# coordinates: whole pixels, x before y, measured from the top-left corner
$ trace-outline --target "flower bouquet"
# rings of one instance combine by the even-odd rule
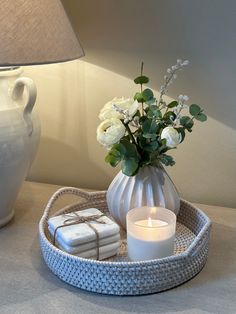
[[[126,214],[131,208],[145,206],[158,206],[167,208],[178,214],[180,206],[180,200],[178,192],[163,166],[173,166],[175,162],[169,151],[175,149],[185,138],[186,132],[191,132],[196,120],[203,122],[207,120],[207,116],[203,113],[203,109],[194,103],[187,107],[188,96],[184,95],[179,95],[177,99],[167,103],[165,96],[170,85],[177,76],[177,72],[188,65],[188,61],[177,60],[177,63],[168,69],[167,73],[164,77],[164,83],[161,87],[159,97],[155,96],[153,91],[149,88],[143,86],[149,82],[149,78],[143,74],[143,62],[141,66],[141,74],[133,81],[140,86],[140,91],[135,94],[133,98],[115,98],[106,104],[100,112],[99,117],[102,121],[97,129],[97,140],[109,150],[104,160],[113,167],[121,163],[121,170],[113,180],[108,189],[107,194],[107,201],[109,210],[118,223],[124,227],[126,224]]]
[[[133,176],[138,173],[139,169],[147,165],[158,167],[160,163],[166,166],[173,166],[175,162],[172,156],[166,153],[177,147],[185,138],[186,131],[191,133],[195,120],[203,122],[207,120],[207,117],[200,106],[193,104],[188,107],[186,103],[189,99],[187,95],[179,95],[177,100],[167,103],[164,98],[170,85],[177,76],[177,72],[188,65],[188,61],[177,60],[176,64],[167,69],[167,73],[164,77],[164,83],[161,87],[159,97],[155,97],[153,91],[149,88],[144,88],[144,84],[149,83],[149,78],[143,74],[143,62],[141,66],[141,75],[135,78],[134,82],[140,86],[140,91],[135,94],[133,98],[115,98],[107,103],[102,109],[99,115],[101,122],[97,129],[97,140],[108,149],[105,161],[114,167],[121,163],[121,168],[123,173],[128,176]]]

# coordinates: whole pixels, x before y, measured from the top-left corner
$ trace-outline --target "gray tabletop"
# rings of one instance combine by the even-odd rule
[[[52,274],[45,264],[40,251],[38,240],[38,223],[48,199],[59,186],[27,182],[23,186],[15,206],[16,214],[12,222],[0,230],[0,313],[20,313],[24,314],[31,313],[108,313],[184,313],[203,314],[201,313],[228,314],[236,314],[236,209],[232,209],[205,205],[198,205],[212,219],[213,223],[208,261],[202,272],[190,281],[174,289],[162,293],[143,296],[127,297],[108,296],[91,293],[69,286]],[[65,203],[69,201],[65,199]]]

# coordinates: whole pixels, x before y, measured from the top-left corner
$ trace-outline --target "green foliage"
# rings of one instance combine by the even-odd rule
[[[189,107],[189,111],[192,116],[195,116],[199,114],[200,112],[201,114],[201,109],[198,105],[194,104],[193,104]]]
[[[180,123],[180,124],[190,132],[192,131],[192,128],[194,124],[193,120],[189,117],[187,116],[183,116],[182,118],[181,116]]]
[[[105,162],[109,163],[112,167],[116,167],[119,163],[124,157],[126,152],[125,146],[123,144],[119,143],[112,146],[112,147],[108,153],[105,158]]]
[[[153,94],[152,90],[151,90],[147,88],[146,90],[145,88],[145,90],[141,92],[137,92],[134,96],[134,100],[136,100],[140,103],[145,103],[149,105],[153,104],[156,100]]]
[[[154,139],[158,136],[154,135],[153,137],[143,136],[145,135],[140,135],[138,138],[138,142],[141,148],[146,152],[152,152],[156,151],[159,145],[158,141]]]
[[[173,108],[178,106],[178,102],[176,101],[172,101],[172,102],[168,104],[168,108]]]
[[[192,104],[189,109],[189,113],[197,120],[203,122],[205,122],[207,120],[207,116],[203,113],[203,109],[197,105],[196,104]]]
[[[197,115],[196,114],[195,119],[199,121],[204,122],[207,120],[207,116],[203,113],[201,113]]]
[[[182,143],[185,137],[185,131],[184,127],[178,127],[180,128],[176,128],[177,131],[179,131],[177,132],[181,134],[181,141]]]
[[[144,102],[149,101],[154,98],[154,94],[153,94],[152,90],[147,88],[148,89],[145,89],[142,93],[143,96],[145,100],[146,101]]]
[[[137,92],[134,96],[134,100],[136,100],[140,103],[146,102],[145,101],[145,100],[142,93]]]
[[[162,116],[161,109],[160,111],[156,105],[152,105],[148,107],[146,113],[148,118],[159,118],[159,120]]]
[[[121,169],[124,174],[128,176],[134,176],[136,174],[139,167],[139,164],[136,159],[131,157],[132,158],[127,158],[122,161],[121,165]]]
[[[147,84],[149,82],[149,78],[143,75],[136,77],[134,80],[135,83],[138,84]]]
[[[165,113],[163,117],[163,121],[164,120],[166,124],[172,124],[176,117],[176,114],[174,112],[170,111],[169,111]]]
[[[158,125],[156,121],[151,119],[148,119],[142,123],[141,127],[143,132],[143,136],[149,138],[148,134],[151,134],[157,136],[156,134],[158,127]]]
[[[172,156],[166,154],[162,154],[158,159],[160,160],[160,162],[166,166],[172,166],[176,163],[175,162]]]

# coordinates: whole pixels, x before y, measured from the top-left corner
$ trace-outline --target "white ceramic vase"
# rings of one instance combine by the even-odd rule
[[[180,198],[174,184],[163,167],[145,166],[139,170],[137,175],[130,177],[125,175],[120,171],[113,180],[110,185],[107,192],[107,202],[109,210],[114,219],[123,227],[126,228],[126,215],[129,210],[136,207],[149,206],[157,206],[166,208],[172,210],[177,216],[180,206]]]
[[[36,99],[36,88],[34,83],[30,78],[20,77],[23,68],[17,67],[13,68],[0,68],[0,227],[4,225],[10,221],[14,215],[14,211],[13,206],[20,188],[26,176],[28,170],[32,162],[36,152],[40,137],[40,123],[37,115],[31,113]]]

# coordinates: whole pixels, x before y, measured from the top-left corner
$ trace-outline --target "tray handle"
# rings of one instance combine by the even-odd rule
[[[60,198],[65,195],[74,195],[79,197],[85,199],[85,201],[89,201],[90,199],[103,200],[106,194],[106,191],[92,192],[85,191],[78,188],[70,187],[65,187],[58,189],[51,197],[46,206],[43,214],[43,218],[48,218],[49,215],[51,210],[59,198]]]
[[[209,241],[210,233],[212,225],[211,221],[209,219],[209,221],[200,232],[198,236],[197,236],[195,240],[189,247],[187,251],[190,257],[193,258],[198,255],[202,248],[207,246]],[[201,239],[203,240],[198,240]],[[197,246],[196,244],[197,242]]]

